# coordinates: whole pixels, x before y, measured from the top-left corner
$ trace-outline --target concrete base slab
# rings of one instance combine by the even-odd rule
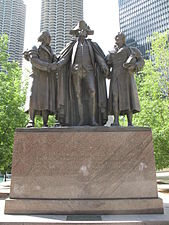
[[[159,197],[163,199],[164,205],[164,214],[151,214],[123,215],[100,215],[101,219],[102,220],[98,220],[97,215],[81,215],[81,217],[82,218],[78,220],[78,218],[74,219],[74,221],[69,219],[69,217],[73,215],[10,215],[4,214],[4,210],[5,202],[4,200],[0,200],[0,225],[169,225],[169,194],[159,193]],[[94,216],[96,218],[94,222],[93,220]],[[76,215],[77,217],[80,216],[80,215]],[[83,220],[80,220],[82,219],[83,216]]]
[[[101,224],[106,225],[106,224],[111,225],[146,225],[169,225],[169,194],[167,193],[160,193],[159,191],[158,196],[163,199],[164,207],[164,214],[152,214],[144,215],[146,214],[138,215],[140,214],[134,215],[10,215],[4,214],[4,210],[5,200],[0,199],[0,225],[55,225],[73,225],[81,225],[79,224],[88,225],[97,225]],[[74,216],[74,220],[70,220],[73,219],[72,216]],[[101,218],[100,220],[98,219]]]
[[[5,206],[5,213],[8,214],[56,214],[56,215],[60,214],[64,215],[71,214],[99,214],[99,215],[104,214],[142,214],[163,213],[163,207],[162,200],[158,198],[154,199],[115,199],[109,200],[111,199],[105,200],[80,200],[82,199],[76,200],[46,200],[38,199],[40,200],[32,199],[7,199]]]

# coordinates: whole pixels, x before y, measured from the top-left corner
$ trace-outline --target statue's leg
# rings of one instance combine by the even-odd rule
[[[127,114],[128,126],[133,126],[132,121],[132,119],[133,115],[131,111],[130,110]]]
[[[83,111],[83,107],[81,93],[82,95],[81,91],[82,93],[81,89],[82,91],[81,82],[81,77],[79,73],[78,72],[74,74],[72,74],[72,78],[75,91],[75,94],[77,99],[78,109],[77,109],[79,113],[79,117],[80,119],[77,125],[80,126],[84,125]]]
[[[113,105],[114,119],[113,123],[110,125],[115,126],[120,126],[119,123],[119,111],[118,98],[118,94],[114,92],[113,95]]]
[[[29,114],[30,118],[28,124],[26,126],[27,128],[34,127],[35,111],[35,109],[34,111],[31,107],[29,110]]]
[[[42,110],[43,126],[44,127],[48,127],[48,123],[47,125],[48,121],[48,110]]]
[[[53,126],[57,127],[60,127],[61,125],[59,119],[58,112],[56,110],[55,117],[55,125]]]
[[[96,92],[95,81],[94,72],[92,71],[90,71],[85,78],[85,82],[89,93],[89,109],[91,124],[93,126],[98,126],[98,123],[96,121]]]

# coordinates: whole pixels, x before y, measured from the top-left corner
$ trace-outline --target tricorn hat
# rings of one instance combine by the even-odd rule
[[[75,35],[73,36],[78,36],[79,31],[82,31],[83,30],[87,32],[87,35],[93,35],[94,34],[94,30],[91,30],[90,28],[84,20],[80,20],[82,21],[79,21],[77,25],[71,30],[70,29],[70,34]]]

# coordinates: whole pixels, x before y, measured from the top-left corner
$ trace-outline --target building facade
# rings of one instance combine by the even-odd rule
[[[151,44],[149,40],[148,40],[151,35],[155,32],[163,32],[169,29],[169,1],[167,0],[118,0],[119,2],[119,11],[120,29],[126,36],[127,41],[128,45],[136,46],[137,47],[141,50],[142,54],[146,57],[146,50],[150,50]]]
[[[0,0],[0,34],[7,34],[9,39],[8,49],[8,53],[10,54],[9,62],[13,60],[18,61],[21,66],[22,64],[22,56],[24,44],[25,23],[26,9],[26,7],[23,0]]]
[[[44,30],[48,30],[50,33],[52,38],[51,45],[53,50],[56,54],[60,52],[66,44],[70,41],[72,37],[69,33],[69,32],[79,21],[83,19],[83,0],[42,0],[41,9],[41,31]]]

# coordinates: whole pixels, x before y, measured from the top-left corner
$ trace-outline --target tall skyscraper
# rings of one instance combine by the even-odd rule
[[[41,11],[41,31],[43,30],[47,30],[50,32],[52,39],[51,44],[52,48],[55,53],[59,53],[67,43],[71,40],[72,36],[69,33],[69,32],[73,26],[74,27],[79,21],[83,19],[83,0],[42,0]]]
[[[0,0],[0,34],[7,34],[9,39],[8,52],[10,55],[9,61],[15,60],[22,64],[22,55],[24,43],[25,22],[26,8],[26,7],[23,1],[24,0]]]
[[[152,44],[148,41],[148,37],[149,37],[155,32],[163,32],[169,29],[169,1],[167,0],[119,0],[119,13],[120,25],[120,29],[126,36],[128,45],[136,46],[140,49],[144,56],[145,56],[145,52],[150,49],[151,45]]]

